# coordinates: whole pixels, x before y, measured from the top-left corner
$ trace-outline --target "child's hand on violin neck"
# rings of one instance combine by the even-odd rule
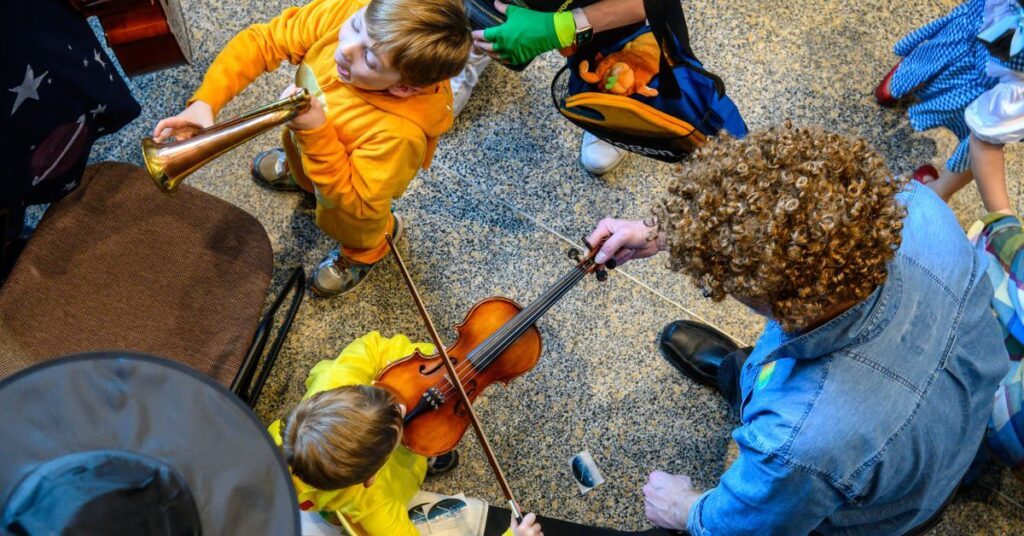
[[[318,98],[311,98],[308,110],[298,115],[286,124],[291,130],[309,130],[317,128],[325,124],[326,120],[324,110]],[[280,95],[281,100],[300,91],[300,88],[292,84]]]
[[[205,102],[197,100],[180,113],[174,116],[162,119],[155,126],[152,135],[157,142],[162,142],[171,137],[181,140],[192,137],[197,130],[211,126],[214,122],[212,108]]]
[[[610,218],[604,218],[599,222],[597,227],[587,238],[588,243],[592,245],[603,244],[594,259],[597,264],[604,264],[613,258],[619,265],[631,259],[651,257],[664,248],[664,240],[659,236],[657,222],[652,218],[645,220],[625,220]]]
[[[517,524],[515,517],[513,516],[511,520],[511,528],[514,536],[543,536],[543,532],[541,530],[541,526],[536,520],[536,516],[534,513],[530,513],[523,517],[523,520],[521,524]]]

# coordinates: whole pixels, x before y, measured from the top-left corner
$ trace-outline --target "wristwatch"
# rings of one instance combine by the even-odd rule
[[[576,26],[574,41],[573,45],[582,45],[590,42],[593,38],[593,29],[582,8],[576,8],[571,10],[572,15]]]

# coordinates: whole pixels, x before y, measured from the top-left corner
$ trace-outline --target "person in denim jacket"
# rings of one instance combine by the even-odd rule
[[[989,306],[992,293],[982,256],[976,255],[947,205],[929,188],[892,177],[880,155],[865,142],[811,128],[787,125],[752,133],[743,140],[721,138],[698,150],[669,185],[669,193],[646,221],[603,220],[588,240],[604,244],[596,260],[623,262],[668,250],[670,267],[689,276],[710,299],[735,298],[769,319],[753,349],[740,349],[728,336],[692,320],[673,322],[662,333],[661,350],[671,363],[695,381],[717,388],[739,413],[740,424],[733,433],[740,455],[712,489],[696,489],[688,476],[653,472],[643,490],[647,517],[657,526],[703,534],[900,534],[934,523],[972,464],[992,412],[993,396],[1008,366],[999,326]]]

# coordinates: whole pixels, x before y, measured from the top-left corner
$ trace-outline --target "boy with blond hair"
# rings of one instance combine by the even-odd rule
[[[283,60],[310,68],[323,95],[313,99],[309,110],[293,119],[283,132],[283,148],[268,150],[255,157],[252,171],[255,182],[270,189],[312,192],[316,197],[316,224],[340,245],[318,265],[311,282],[314,292],[326,297],[348,292],[363,280],[373,265],[387,253],[385,233],[400,236],[402,220],[391,212],[391,200],[401,195],[420,168],[428,167],[439,136],[452,126],[452,94],[448,80],[464,68],[472,45],[468,19],[460,0],[315,0],[304,6],[287,9],[268,23],[251,25],[233,38],[210,66],[201,85],[181,114],[159,121],[152,134],[158,139],[188,137],[188,123],[209,127],[220,110],[259,75],[276,69]],[[292,86],[284,94],[298,91]]]
[[[390,362],[406,357],[417,350],[430,356],[435,348],[429,343],[412,343],[404,334],[387,338],[375,331],[353,340],[336,359],[321,361],[311,370],[306,382],[307,394],[283,421],[276,421],[269,426],[269,433],[282,448],[292,473],[301,509],[309,511],[334,512],[358,534],[374,536],[418,536],[418,532],[405,509],[428,475],[442,473],[455,467],[458,458],[447,455],[428,459],[413,453],[400,445],[406,409],[389,391],[369,385]],[[528,514],[520,525],[513,520],[509,534],[516,536],[542,536],[535,514]]]

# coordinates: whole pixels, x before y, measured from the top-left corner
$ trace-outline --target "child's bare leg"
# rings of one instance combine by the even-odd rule
[[[1003,146],[989,143],[977,138],[972,134],[969,142],[971,162],[971,166],[981,198],[985,207],[988,212],[1000,212],[1008,214],[1013,214],[1006,186]]]
[[[959,173],[951,171],[947,167],[943,167],[938,176],[933,178],[927,177],[922,181],[926,186],[930,188],[945,201],[948,202],[955,193],[971,182],[973,176],[970,168],[966,171]]]

